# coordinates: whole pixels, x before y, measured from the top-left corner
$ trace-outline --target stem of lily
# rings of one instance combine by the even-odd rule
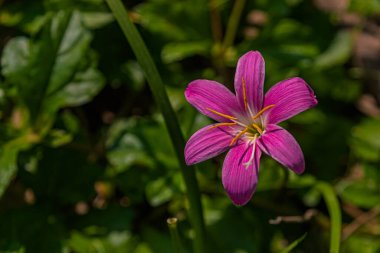
[[[161,111],[179,162],[180,167],[185,184],[190,207],[189,208],[189,217],[195,232],[194,245],[194,251],[198,253],[206,252],[205,248],[206,236],[204,219],[200,193],[198,183],[195,172],[195,168],[186,166],[184,156],[184,152],[185,142],[175,113],[170,103],[163,83],[156,66],[141,36],[135,26],[130,20],[126,9],[120,0],[106,0],[107,3],[135,54],[138,61],[145,73],[146,78],[155,99],[156,104],[158,105]]]
[[[330,239],[330,248],[329,253],[339,253],[341,237],[341,212],[339,203],[335,192],[332,186],[325,182],[318,182],[316,185],[316,189],[321,193],[325,201],[330,217],[331,228]]]

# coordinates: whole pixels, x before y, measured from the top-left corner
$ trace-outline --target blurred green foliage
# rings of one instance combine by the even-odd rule
[[[174,252],[166,219],[170,217],[178,217],[178,233],[186,252],[190,252],[193,233],[186,212],[187,204],[183,184],[169,136],[148,88],[142,70],[103,0],[0,0],[0,50],[1,54],[0,101],[0,252],[14,253],[29,252],[131,252],[135,253]],[[183,131],[187,137],[211,121],[195,111],[184,99],[183,92],[187,84],[194,79],[204,78],[217,80],[232,88],[234,71],[237,59],[248,50],[260,50],[266,59],[266,90],[282,79],[294,76],[301,76],[312,86],[319,100],[319,106],[283,123],[300,143],[306,158],[306,173],[302,176],[290,174],[274,161],[264,158],[261,166],[259,186],[250,204],[242,208],[234,207],[224,192],[220,179],[222,157],[201,164],[197,173],[201,189],[210,244],[214,252],[281,252],[294,247],[291,252],[328,252],[330,226],[326,206],[314,188],[315,182],[321,179],[332,184],[337,191],[343,213],[342,252],[380,252],[380,221],[377,217],[380,201],[380,115],[378,86],[380,58],[376,47],[360,40],[361,36],[370,36],[378,40],[380,4],[374,0],[329,1],[283,0],[274,1],[266,0],[247,1],[242,12],[233,45],[223,49],[223,38],[234,1],[218,0],[147,0],[143,1],[126,1],[132,21],[137,25],[160,71]],[[268,224],[278,216],[302,216],[309,210],[315,210],[317,214],[301,223]],[[356,221],[361,225],[351,230]],[[360,217],[370,217],[362,223]],[[365,54],[365,48],[374,54]]]

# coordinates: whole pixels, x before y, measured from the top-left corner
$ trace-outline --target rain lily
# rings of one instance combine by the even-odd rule
[[[299,174],[303,173],[305,166],[304,157],[300,146],[291,134],[277,124],[295,115],[316,105],[317,101],[313,91],[303,79],[296,77],[282,81],[273,86],[264,96],[263,89],[265,70],[265,63],[261,54],[256,51],[250,51],[241,57],[238,62],[234,82],[236,96],[222,84],[209,80],[196,80],[190,83],[185,92],[186,100],[202,113],[218,122],[203,128],[194,133],[188,141],[185,148],[185,160],[188,165],[195,164],[211,158],[229,150],[225,158],[222,170],[222,182],[226,192],[235,205],[245,205],[251,198],[256,188],[258,180],[259,163],[262,152],[270,156],[281,164]]]

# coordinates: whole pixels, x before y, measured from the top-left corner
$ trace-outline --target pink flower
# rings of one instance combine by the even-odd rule
[[[194,133],[187,143],[185,149],[185,160],[188,165],[195,164],[211,158],[229,150],[224,161],[222,172],[222,183],[228,195],[235,205],[245,205],[251,198],[255,190],[258,180],[259,163],[262,152],[270,156],[281,164],[299,174],[303,173],[305,166],[304,157],[300,146],[291,134],[277,124],[291,117],[316,105],[317,101],[313,91],[304,80],[298,77],[288,79],[275,84],[264,96],[263,89],[265,70],[265,63],[261,54],[257,51],[250,51],[241,57],[238,62],[234,83],[236,96],[228,89],[218,82],[207,80],[196,80],[190,83],[185,92],[186,99],[203,114],[219,122],[205,127]]]

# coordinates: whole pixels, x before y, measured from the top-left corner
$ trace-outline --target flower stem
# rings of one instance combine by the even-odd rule
[[[322,195],[324,199],[327,206],[330,217],[331,223],[330,246],[329,253],[339,253],[340,243],[341,239],[341,212],[339,203],[335,192],[333,188],[330,184],[323,182],[317,182],[316,188]]]
[[[134,53],[145,74],[148,83],[155,99],[156,104],[158,105],[161,111],[173,145],[177,156],[186,188],[188,200],[190,205],[189,212],[190,221],[195,231],[194,248],[195,252],[200,253],[205,252],[205,245],[206,237],[204,221],[199,189],[198,182],[196,178],[195,169],[185,165],[184,152],[185,143],[177,118],[168,98],[164,85],[150,54],[141,36],[135,26],[130,20],[126,9],[120,0],[105,0],[115,17]]]
[[[216,0],[209,0],[209,4],[211,21],[211,29],[215,43],[219,43],[222,39],[222,28],[221,19],[219,11]]]
[[[233,44],[237,31],[239,24],[240,19],[246,0],[236,0],[233,9],[229,18],[223,43],[223,49],[224,51]]]
[[[170,232],[171,236],[173,245],[174,248],[176,253],[182,253],[183,251],[182,246],[179,235],[177,227],[177,222],[178,222],[177,218],[169,218],[168,217],[167,222]]]

